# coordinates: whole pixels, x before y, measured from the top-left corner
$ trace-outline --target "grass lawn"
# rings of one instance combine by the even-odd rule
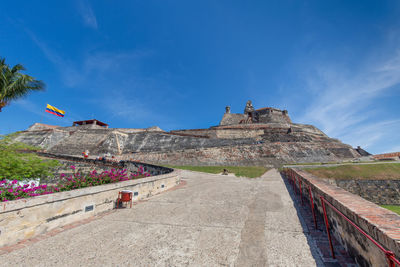
[[[400,163],[395,163],[387,164],[383,163],[381,164],[350,165],[342,166],[308,168],[303,170],[322,178],[341,179],[355,179],[378,180],[400,180]]]
[[[396,205],[381,205],[381,207],[388,209],[400,215],[400,206]]]
[[[227,169],[229,173],[233,173],[237,176],[240,177],[240,176],[252,178],[259,177],[263,174],[268,170],[268,168],[262,167],[252,166],[248,167],[234,166],[167,166],[167,167],[180,169],[196,171],[209,173],[213,173],[215,174],[223,172],[223,169]]]
[[[311,165],[318,165],[333,164],[339,164],[339,162],[309,162],[305,163],[292,163],[284,164],[284,166],[289,165],[302,165],[306,166]]]
[[[377,161],[346,161],[344,162],[318,162],[300,163],[292,163],[284,164],[284,166],[291,165],[295,166],[296,165],[310,166],[319,165],[324,166],[322,165],[338,164],[342,164],[340,165],[346,164],[369,163],[373,163]]]

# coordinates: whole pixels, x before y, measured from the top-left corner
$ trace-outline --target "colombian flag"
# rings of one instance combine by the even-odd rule
[[[58,109],[57,108],[52,106],[48,104],[47,105],[46,109],[45,111],[52,114],[60,117],[64,117],[65,111]]]

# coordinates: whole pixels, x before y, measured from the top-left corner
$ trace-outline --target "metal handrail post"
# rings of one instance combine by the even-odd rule
[[[312,194],[311,190],[311,186],[309,184],[309,189],[310,203],[313,216],[315,229],[317,229],[317,225],[316,216],[314,208],[314,203]]]
[[[300,177],[298,177],[299,181],[299,188],[301,201],[302,207],[304,204],[302,192],[302,185],[301,187],[302,183]]]
[[[331,235],[329,229],[329,222],[327,216],[324,200],[324,199],[321,195],[320,198],[322,205],[324,216],[325,223],[326,227],[326,229],[328,236],[330,248],[331,250],[332,258],[335,259],[335,255],[332,243]]]

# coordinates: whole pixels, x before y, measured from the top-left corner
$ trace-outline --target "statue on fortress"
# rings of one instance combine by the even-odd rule
[[[244,114],[250,114],[255,111],[255,110],[252,104],[251,100],[248,100],[245,107],[244,112]]]
[[[225,113],[228,114],[230,113],[230,106],[226,106],[225,109]]]

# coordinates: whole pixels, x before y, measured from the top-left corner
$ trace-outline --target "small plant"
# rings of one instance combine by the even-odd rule
[[[36,186],[35,183],[28,184],[22,185],[18,185],[18,180],[7,181],[9,180],[0,180],[0,201],[4,202],[18,199],[31,197],[48,194],[60,191],[57,187],[53,186],[49,187],[50,186],[44,185]]]

